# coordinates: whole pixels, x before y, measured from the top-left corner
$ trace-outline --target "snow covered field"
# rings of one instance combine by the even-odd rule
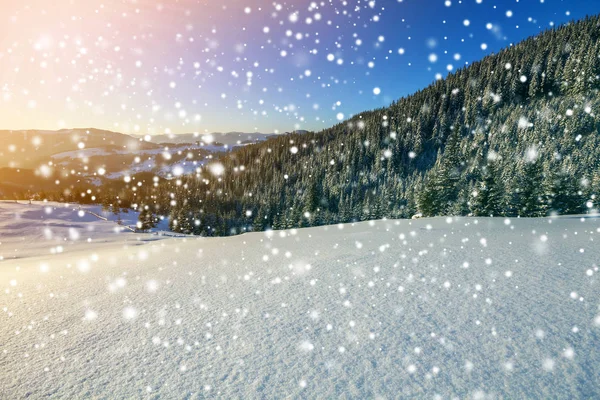
[[[446,218],[374,222],[277,232],[247,234],[229,238],[182,238],[153,241],[157,236],[103,230],[92,220],[79,221],[65,217],[63,229],[74,223],[96,226],[90,244],[85,233],[61,254],[52,254],[47,250],[57,244],[38,233],[34,218],[7,222],[7,212],[1,214],[0,249],[9,241],[21,258],[0,260],[0,398],[389,398],[600,398],[600,218],[569,217],[533,219]],[[36,238],[37,243],[20,247],[8,229],[19,229],[25,242]],[[52,213],[57,225],[62,214]],[[29,206],[21,205],[23,216]]]
[[[26,201],[0,201],[0,260],[19,259],[35,256],[43,257],[73,251],[87,251],[92,248],[109,245],[123,245],[129,242],[138,242],[140,235],[132,235],[131,231],[135,229],[138,218],[138,213],[133,211],[116,215],[111,212],[104,212],[100,206],[94,206],[48,202],[34,202],[30,204]],[[168,229],[168,221],[162,221],[154,231],[159,234]],[[120,217],[121,223],[117,223]]]

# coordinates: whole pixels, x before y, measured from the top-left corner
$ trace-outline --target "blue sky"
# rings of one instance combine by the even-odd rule
[[[401,0],[347,0],[267,2],[260,0],[228,0],[219,2],[200,0],[176,0],[162,3],[151,0],[108,0],[102,3],[79,0],[57,0],[50,6],[43,0],[30,0],[0,5],[0,14],[8,18],[0,29],[0,120],[2,129],[94,127],[141,134],[230,131],[282,132],[297,129],[319,130],[359,112],[383,106],[425,87],[439,77],[544,30],[600,12],[600,2],[579,0]]]

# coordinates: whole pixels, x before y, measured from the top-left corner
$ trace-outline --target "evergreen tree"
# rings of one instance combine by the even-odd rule
[[[560,214],[575,214],[584,212],[585,204],[585,200],[577,179],[573,179],[573,177],[564,171],[555,171],[551,173],[549,181],[545,186],[547,189],[548,206],[551,211]]]
[[[483,180],[478,183],[471,201],[471,210],[473,215],[478,216],[499,216],[504,214],[503,197],[504,189],[499,179],[498,168],[496,162],[489,162],[483,173]]]
[[[158,220],[157,218],[151,211],[148,207],[142,207],[140,212],[138,216],[138,222],[137,226],[139,230],[146,231],[156,227]]]
[[[520,178],[521,185],[520,200],[520,206],[519,215],[529,217],[537,217],[545,215],[547,208],[545,203],[543,187],[542,186],[543,177],[542,172],[542,165],[541,160],[537,159],[534,161],[526,163],[523,169],[523,174]]]

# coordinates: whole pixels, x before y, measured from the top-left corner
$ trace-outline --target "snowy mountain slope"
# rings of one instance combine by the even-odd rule
[[[162,177],[169,178],[195,172],[198,167],[204,164],[206,159],[211,159],[215,154],[227,152],[235,148],[247,145],[243,144],[226,145],[220,144],[204,144],[200,143],[157,147],[132,151],[127,149],[123,150],[115,147],[107,148],[85,148],[81,150],[70,151],[54,154],[50,157],[54,166],[62,170],[73,171],[84,177],[95,177],[102,175],[109,179],[118,179],[138,173],[145,172],[150,172]]]
[[[100,156],[119,155],[124,155],[135,154],[141,156],[163,155],[164,154],[169,153],[173,154],[178,152],[194,150],[199,150],[199,149],[217,153],[228,151],[229,147],[215,145],[201,144],[186,144],[182,145],[177,145],[173,147],[165,146],[143,150],[136,150],[135,152],[124,150],[93,148],[86,149],[53,154],[50,158],[59,160],[65,158],[78,158],[82,159]]]
[[[0,324],[0,397],[111,398],[410,398],[597,398],[600,394],[600,296],[598,277],[600,218],[563,217],[555,219],[510,219],[468,218],[383,221],[216,238],[191,238],[144,242],[116,241],[104,248],[91,243],[86,251],[0,262],[1,303]]]
[[[228,151],[225,147],[190,145],[181,145],[173,147],[163,147],[136,151],[118,150],[114,149],[108,150],[101,148],[93,148],[56,154],[52,156],[54,165],[63,169],[79,171],[84,176],[103,176],[109,179],[118,179],[138,173],[145,172],[151,172],[163,177],[170,177],[178,175],[173,171],[180,169],[182,165],[188,170],[195,170],[203,161],[207,157],[212,157],[211,153]]]
[[[207,144],[214,142],[220,143],[224,145],[233,146],[248,143],[254,143],[266,140],[270,137],[277,134],[233,132],[224,133],[218,132],[216,133],[202,134],[198,133],[178,134],[148,135],[150,136],[133,135],[134,137],[145,138],[149,138],[150,142],[159,144],[164,143],[174,143],[178,144],[183,143],[190,143],[203,142]]]
[[[83,250],[101,245],[116,244],[120,245],[139,240],[140,235],[133,233],[138,219],[138,212],[132,211],[116,215],[110,212],[103,211],[100,206],[55,203],[51,202],[34,202],[30,205],[27,201],[18,202],[0,201],[0,261],[14,259],[22,259],[35,256],[42,257],[52,257],[57,254]],[[159,232],[165,231],[168,227],[168,221],[161,221],[154,231]],[[117,223],[120,218],[121,222]]]

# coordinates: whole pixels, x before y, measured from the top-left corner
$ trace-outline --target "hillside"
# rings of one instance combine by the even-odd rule
[[[265,142],[239,149],[220,158],[216,168],[210,167],[177,183],[173,182],[136,194],[158,214],[171,214],[172,229],[206,235],[220,235],[270,227],[287,228],[379,218],[410,217],[418,213],[425,215],[483,215],[540,216],[555,212],[561,214],[580,213],[597,206],[597,198],[600,194],[600,99],[598,92],[600,85],[600,18],[595,16],[541,34],[473,64],[390,106],[361,114],[322,132],[273,138]]]

